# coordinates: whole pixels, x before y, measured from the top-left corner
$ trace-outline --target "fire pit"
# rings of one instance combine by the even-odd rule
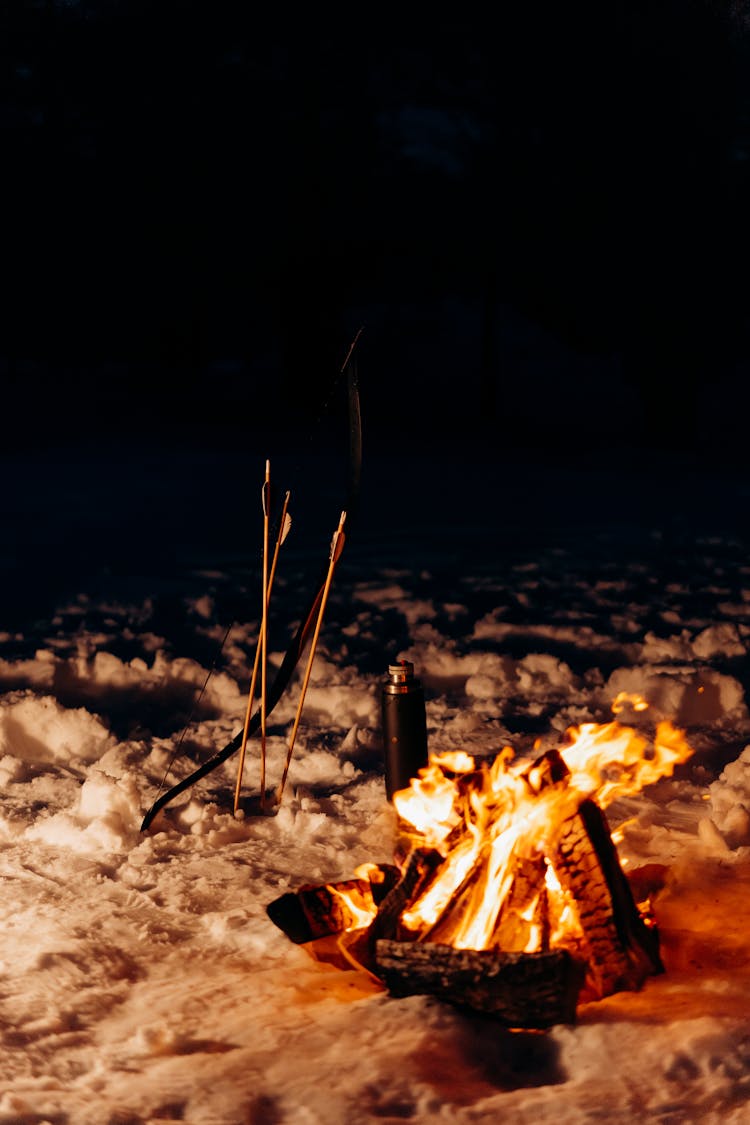
[[[394,865],[364,865],[350,881],[319,886],[306,885],[270,904],[267,914],[295,942],[308,942],[315,955],[366,968],[395,996],[424,992],[466,1008],[490,1013],[510,1027],[542,1027],[575,1020],[578,1003],[637,988],[651,975],[662,972],[658,934],[647,903],[637,903],[619,860],[604,810],[616,799],[670,774],[693,753],[681,732],[667,722],[659,722],[651,738],[615,721],[569,729],[565,747],[547,751],[532,762],[518,761],[508,746],[490,762],[478,762],[463,751],[434,755],[409,786],[393,795],[400,831]]]

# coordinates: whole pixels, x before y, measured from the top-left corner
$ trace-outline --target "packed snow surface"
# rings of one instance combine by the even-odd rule
[[[20,1125],[129,1125],[186,1121],[198,1125],[357,1125],[368,1122],[663,1122],[743,1123],[750,1120],[750,733],[746,688],[750,616],[750,556],[736,537],[664,533],[663,523],[632,537],[616,514],[581,535],[506,536],[493,508],[494,549],[480,528],[466,530],[476,553],[436,521],[378,538],[377,526],[351,536],[335,574],[282,804],[276,815],[257,815],[260,740],[249,741],[241,812],[233,814],[236,756],[168,805],[146,832],[140,822],[158,793],[222,747],[241,729],[259,626],[260,587],[256,557],[176,558],[173,571],[86,574],[57,597],[53,609],[0,632],[0,1032],[0,1121]],[[666,717],[684,730],[694,755],[670,777],[607,810],[612,828],[623,824],[622,863],[649,881],[665,970],[640,989],[579,1006],[576,1024],[520,1032],[428,997],[393,998],[365,972],[320,962],[269,920],[267,905],[304,884],[348,879],[361,862],[392,863],[398,825],[385,793],[380,728],[380,687],[389,661],[411,659],[425,687],[430,750],[462,750],[487,759],[507,745],[526,758],[561,743],[572,724],[610,721],[612,701],[622,691],[645,696],[650,710],[624,716],[635,725]],[[269,624],[269,661],[277,667],[314,584],[339,512],[333,505],[318,553],[294,549],[294,530],[279,564]],[[280,780],[305,660],[268,721],[268,784]]]

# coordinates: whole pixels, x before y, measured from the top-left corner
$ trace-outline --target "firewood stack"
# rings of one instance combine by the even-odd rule
[[[603,809],[567,784],[568,769],[554,750],[529,766],[524,779],[535,793],[561,793],[566,814],[556,825],[545,824],[538,846],[530,848],[525,836],[503,867],[502,894],[498,895],[491,834],[473,853],[464,876],[454,879],[433,917],[415,927],[412,909],[444,876],[455,850],[470,844],[473,832],[461,819],[439,847],[431,847],[416,835],[405,863],[377,868],[376,882],[369,888],[367,878],[316,888],[308,885],[270,905],[268,915],[295,941],[308,941],[337,932],[360,964],[380,979],[392,995],[429,994],[463,1008],[490,1014],[508,1027],[537,1028],[575,1021],[577,1004],[624,990],[638,990],[648,976],[663,972],[657,931],[642,918],[618,858]],[[488,935],[473,945],[472,911],[493,896]],[[560,886],[553,895],[547,886],[550,867]],[[356,910],[344,906],[339,891],[348,902],[354,893]],[[362,906],[371,911],[371,920],[362,924]],[[560,926],[562,910],[569,922]],[[353,924],[355,935],[343,933]],[[460,783],[470,787],[470,776]]]

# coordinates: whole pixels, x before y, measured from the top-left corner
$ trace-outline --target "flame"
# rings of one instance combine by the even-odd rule
[[[455,808],[456,787],[454,781],[443,773],[438,758],[433,757],[430,764],[419,771],[419,776],[412,780],[410,788],[397,791],[393,796],[394,805],[400,817],[415,828],[430,846],[438,846],[460,822],[461,818]]]
[[[619,714],[625,707],[628,703],[637,713],[649,709],[649,704],[644,697],[637,693],[630,693],[623,691],[618,693],[610,708],[614,714]]]
[[[634,794],[663,777],[671,776],[675,766],[687,760],[693,753],[682,732],[667,721],[658,722],[652,748],[646,739],[632,729],[613,722],[606,724],[587,723],[569,729],[570,744],[561,751],[561,755],[571,772],[570,782],[582,795],[591,796],[601,808],[606,808],[617,798]]]
[[[332,895],[341,900],[349,915],[349,919],[341,932],[347,933],[370,925],[376,912],[371,892],[354,887],[348,888],[333,884],[326,884],[326,888]],[[363,869],[376,866],[367,864],[358,869],[359,872]]]
[[[414,939],[444,941],[459,948],[488,949],[502,940],[528,953],[564,940],[575,941],[582,932],[576,904],[562,887],[548,858],[565,822],[576,814],[586,797],[603,809],[620,797],[637,793],[645,786],[669,775],[693,753],[682,732],[666,721],[658,722],[652,740],[615,720],[604,724],[586,723],[568,729],[564,748],[549,752],[533,763],[515,759],[512,748],[505,747],[489,766],[462,752],[433,756],[409,787],[394,794],[395,810],[423,846],[437,850],[443,858],[437,874],[401,917],[401,923]],[[615,713],[629,703],[638,712],[649,706],[641,696],[620,693],[613,706]]]
[[[370,862],[366,862],[355,868],[354,874],[354,878],[368,881],[372,884],[381,884],[384,880],[384,873],[381,867],[374,863]]]

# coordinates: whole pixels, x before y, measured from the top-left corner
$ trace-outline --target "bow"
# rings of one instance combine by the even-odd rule
[[[361,411],[356,364],[352,362],[353,353],[362,330],[358,329],[339,374],[347,373],[349,442],[349,469],[346,506],[348,535],[351,529],[359,500],[361,475],[362,443]],[[266,702],[266,715],[270,714],[284,693],[313,632],[324,595],[332,561],[328,558],[316,584],[311,602],[288,647],[282,662],[268,690]],[[217,768],[239,750],[243,742],[244,730],[240,730],[230,742],[196,769],[157,798],[145,814],[140,831],[146,831],[158,813],[174,799]],[[261,721],[260,711],[255,711],[248,724],[246,737],[250,737],[258,731]]]

